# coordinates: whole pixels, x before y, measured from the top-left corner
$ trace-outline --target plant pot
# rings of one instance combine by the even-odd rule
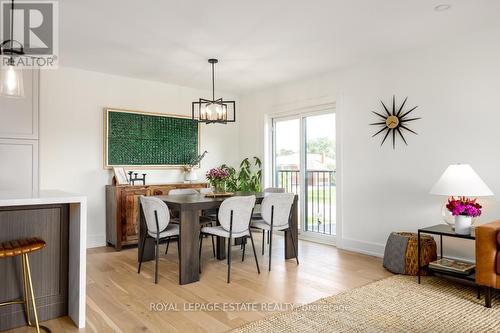
[[[459,216],[455,216],[455,232],[458,234],[464,235],[468,235],[471,233],[472,217],[463,215],[457,215]]]
[[[196,171],[194,169],[190,169],[190,170],[186,172],[185,176],[185,180],[191,182],[196,181],[198,179]]]

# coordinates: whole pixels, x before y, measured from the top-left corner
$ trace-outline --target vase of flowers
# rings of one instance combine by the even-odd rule
[[[226,191],[226,181],[229,177],[229,173],[226,169],[222,168],[212,168],[206,173],[206,177],[209,182],[214,189],[215,194],[216,193],[225,193]]]
[[[446,207],[451,213],[455,218],[455,233],[460,234],[467,235],[471,233],[472,219],[481,215],[481,210],[482,206],[476,202],[476,199],[470,199],[463,197],[456,199],[452,196],[448,201]]]

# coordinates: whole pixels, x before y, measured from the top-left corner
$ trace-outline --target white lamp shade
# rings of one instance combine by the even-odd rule
[[[455,164],[449,166],[441,176],[437,182],[432,188],[430,192],[432,194],[438,195],[453,196],[478,197],[483,196],[491,196],[494,194],[491,190],[477,174],[469,164]]]
[[[14,66],[9,65],[7,66],[3,66],[0,70],[0,95],[11,97],[24,97],[23,74],[22,70],[17,68]]]

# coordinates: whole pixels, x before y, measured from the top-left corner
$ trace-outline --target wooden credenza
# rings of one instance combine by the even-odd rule
[[[138,242],[138,238],[140,218],[140,213],[139,196],[166,195],[171,189],[186,188],[194,188],[196,189],[209,187],[207,183],[170,183],[172,184],[152,185],[110,185],[106,186],[106,237],[108,246],[113,246],[117,250],[121,250],[122,247],[128,245],[136,245]]]

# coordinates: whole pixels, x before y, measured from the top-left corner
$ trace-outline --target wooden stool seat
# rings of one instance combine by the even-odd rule
[[[45,240],[35,237],[30,238],[7,241],[0,243],[0,259],[5,259],[11,257],[21,256],[22,262],[23,291],[23,298],[7,301],[0,304],[0,306],[7,306],[17,304],[23,304],[25,309],[27,325],[36,329],[37,333],[40,333],[40,328],[44,329],[47,333],[52,331],[45,326],[39,325],[38,314],[33,287],[29,258],[29,254],[35,251],[43,249],[46,244]],[[33,309],[34,323],[32,323],[30,313],[30,300]]]
[[[0,243],[0,258],[4,258],[18,256],[36,251],[44,248],[46,244],[45,241],[39,238],[34,237],[30,238],[17,240]]]

